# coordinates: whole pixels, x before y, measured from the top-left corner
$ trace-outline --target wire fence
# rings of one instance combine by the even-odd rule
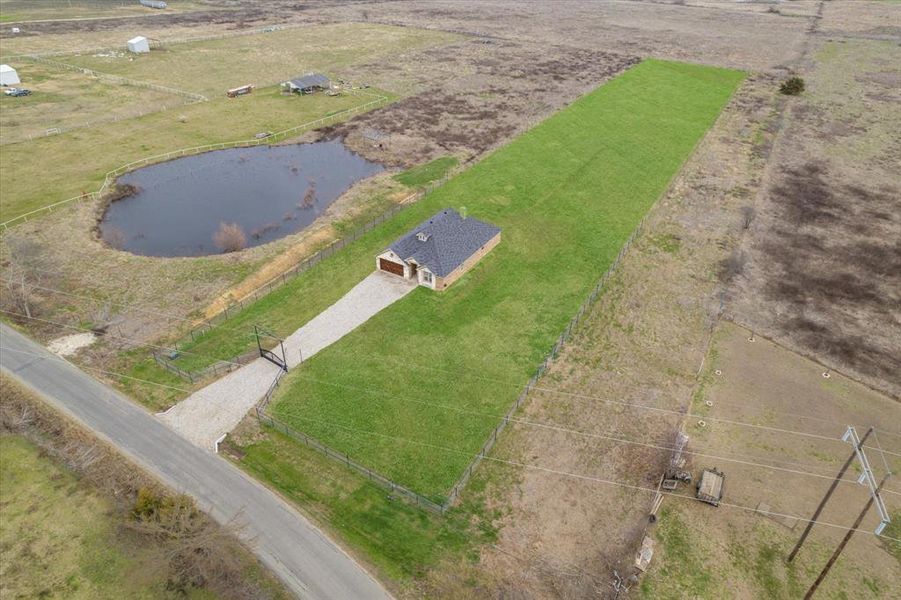
[[[130,79],[122,76],[109,74],[78,66],[54,60],[38,55],[24,55],[24,59],[50,66],[60,70],[64,70],[78,72],[98,79],[102,79],[125,85],[147,89],[183,97],[189,100],[189,103],[208,101],[207,97],[200,94],[143,81]]]
[[[35,129],[30,132],[15,132],[13,137],[0,138],[0,145],[19,144],[39,138],[57,135],[81,129],[94,127],[109,123],[140,118],[150,114],[187,106],[193,102],[178,103],[155,106],[151,109],[132,111],[122,114],[113,115],[89,121],[64,126],[60,126],[41,129]]]
[[[604,286],[615,271],[636,239],[644,229],[646,217],[640,221],[608,268],[603,274],[546,356],[515,401],[509,408],[499,423],[494,427],[481,448],[449,491],[444,502],[439,503],[413,491],[358,463],[345,454],[333,449],[312,437],[293,428],[269,414],[267,410],[283,373],[279,372],[263,398],[257,405],[255,409],[259,421],[356,471],[374,483],[394,494],[402,496],[415,505],[438,514],[443,514],[454,505],[483,459],[493,448],[498,438],[515,414],[522,406],[537,383],[547,373],[551,363],[559,354],[585,315],[597,300]]]
[[[151,353],[154,360],[158,365],[181,378],[193,383],[210,376],[220,377],[250,362],[258,356],[256,351],[247,353],[233,357],[229,360],[220,360],[208,366],[193,371],[184,369],[180,367],[164,353],[159,351],[155,351]]]
[[[552,361],[557,357],[564,346],[570,339],[577,326],[596,301],[604,286],[615,271],[633,243],[643,230],[646,216],[639,223],[628,238],[611,264],[599,280],[568,324],[544,359],[538,366],[535,373],[529,380],[520,394],[505,414],[502,420],[492,431],[479,451],[461,476],[451,489],[448,495],[447,506],[453,504],[470,479],[473,472],[494,446],[498,437],[505,428],[516,411],[523,405],[531,391],[548,370]]]
[[[400,496],[416,506],[437,514],[443,514],[451,506],[448,502],[438,503],[393,481],[353,460],[347,454],[336,451],[325,444],[306,434],[298,431],[279,420],[267,412],[267,408],[284,372],[280,370],[273,381],[265,395],[255,408],[257,417],[260,422],[298,441],[329,458],[338,462],[357,472],[370,481],[393,494]]]
[[[268,145],[316,128],[334,124],[346,117],[364,112],[388,102],[388,98],[352,89],[352,95],[362,95],[375,96],[375,99],[357,106],[342,110],[309,122],[270,134],[265,137],[204,145],[181,149],[140,159],[123,165],[107,173],[99,190],[78,195],[23,214],[0,223],[0,228],[5,231],[14,226],[25,222],[40,215],[46,214],[80,200],[97,200],[109,189],[116,178],[128,171],[151,164],[191,155],[222,149]]]
[[[433,190],[447,182],[457,171],[453,170],[410,195],[375,218],[365,223],[343,238],[335,240],[320,250],[280,274],[275,276],[249,293],[209,318],[194,326],[179,340],[173,343],[172,349],[176,351],[196,341],[219,325],[261,298],[269,294],[373,230],[419,200]],[[187,371],[178,367],[173,361],[163,354],[158,353],[153,356],[157,363],[173,373],[192,382],[209,374],[209,367],[196,371]],[[239,362],[241,357],[234,357],[220,361],[227,364]]]

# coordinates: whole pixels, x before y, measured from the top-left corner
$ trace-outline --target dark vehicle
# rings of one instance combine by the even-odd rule
[[[5,91],[6,95],[16,97],[26,96],[31,94],[30,90],[22,88],[12,88]]]

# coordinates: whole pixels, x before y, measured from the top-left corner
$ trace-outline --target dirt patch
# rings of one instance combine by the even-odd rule
[[[877,42],[851,41],[825,44],[818,49],[818,63],[808,74],[811,92],[797,99],[787,118],[786,128],[775,148],[766,193],[757,208],[758,217],[742,250],[747,262],[734,291],[734,318],[887,392],[901,397],[897,373],[901,371],[901,223],[896,166],[901,158],[901,146],[889,132],[901,127],[897,106],[901,99],[882,63],[887,54],[901,58],[896,45]],[[863,94],[867,90],[879,92],[880,98]],[[865,96],[865,111],[857,104]]]
[[[647,230],[633,246],[603,295],[528,402],[525,419],[571,430],[563,431],[518,424],[497,448],[498,456],[588,478],[655,489],[669,453],[662,449],[673,446],[682,413],[689,403],[712,324],[721,308],[720,285],[712,273],[734,248],[748,218],[745,208],[757,190],[762,163],[754,149],[772,134],[754,134],[765,126],[775,102],[773,79],[757,77],[747,80],[650,217]],[[524,589],[536,597],[592,598],[612,593],[613,570],[631,575],[633,555],[642,541],[653,494],[593,481],[526,469],[518,471],[519,482],[496,501],[510,510],[502,525],[497,547],[483,552],[483,567],[502,581],[503,593],[513,595]]]
[[[343,136],[347,144],[368,158],[388,164],[409,167],[445,154],[478,156],[496,147],[638,61],[636,57],[558,46],[539,48],[535,45],[507,42],[491,44],[489,49],[479,40],[467,40],[461,43],[425,50],[400,59],[413,87],[425,89],[387,107],[324,131],[323,136]],[[380,63],[367,63],[354,69],[367,80],[396,89],[389,80],[395,67]],[[366,134],[373,130],[383,134],[375,144]]]
[[[708,358],[707,383],[694,400],[692,411],[706,419],[707,427],[696,427],[696,418],[688,424],[689,450],[710,456],[693,455],[694,470],[715,465],[726,473],[726,502],[745,509],[726,506],[715,508],[691,500],[667,498],[655,535],[661,550],[642,589],[644,597],[662,598],[727,596],[737,598],[797,598],[803,595],[845,533],[840,527],[816,526],[792,565],[784,560],[850,451],[850,446],[839,438],[850,424],[861,434],[872,424],[879,430],[868,441],[866,450],[877,479],[901,467],[897,453],[901,448],[901,404],[836,373],[824,379],[822,366],[738,326],[724,323],[718,330]],[[901,585],[897,560],[889,553],[887,545],[871,534],[878,521],[873,509],[825,581],[817,595],[837,598],[853,588],[859,597],[878,598]],[[867,487],[856,484],[857,466],[839,484],[820,519],[847,528],[868,499]],[[890,514],[901,512],[901,496],[896,482],[888,481],[883,497]],[[674,528],[690,533],[690,546],[680,547]],[[693,570],[689,570],[693,553],[698,560]]]
[[[767,13],[766,7],[734,2],[583,2],[576,0],[557,0],[553,2],[482,2],[478,0],[419,0],[380,5],[377,11],[366,5],[349,5],[321,10],[320,15],[335,19],[372,20],[384,23],[453,31],[504,42],[523,43],[534,40],[541,51],[558,46],[714,64],[754,70],[769,70],[791,63],[803,49],[803,35],[818,3],[807,1],[793,1],[789,15]],[[540,92],[546,80],[536,79],[534,88]]]
[[[76,353],[83,348],[91,345],[96,339],[96,335],[90,331],[85,333],[75,334],[61,337],[50,341],[47,346],[48,350],[60,356],[70,356]]]

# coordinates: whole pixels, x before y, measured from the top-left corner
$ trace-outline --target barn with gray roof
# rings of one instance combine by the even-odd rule
[[[415,281],[420,285],[437,290],[444,290],[463,275],[500,242],[501,230],[497,227],[470,217],[464,217],[450,207],[439,212],[396,240],[383,252],[376,257],[376,268],[381,271]]]
[[[308,73],[285,82],[284,85],[291,91],[306,94],[312,93],[318,90],[326,90],[330,88],[331,83],[328,77],[324,75],[315,73]]]

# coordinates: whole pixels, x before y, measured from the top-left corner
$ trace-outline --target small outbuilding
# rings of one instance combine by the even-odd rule
[[[295,92],[303,94],[310,94],[318,91],[330,89],[331,85],[329,78],[324,75],[315,73],[311,73],[301,76],[299,76],[284,83],[284,84],[291,92]]]
[[[697,485],[697,492],[696,496],[698,500],[710,504],[714,506],[718,506],[723,497],[724,489],[724,473],[715,468],[704,470]]]
[[[3,63],[0,67],[0,86],[12,86],[21,83],[21,81],[15,69],[9,65]]]
[[[137,36],[127,41],[127,51],[134,53],[150,53],[150,47],[148,39],[143,36]]]
[[[160,0],[139,0],[139,3],[143,6],[155,9],[165,9],[167,6],[167,2]]]
[[[414,281],[421,285],[436,290],[444,290],[469,270],[501,241],[501,230],[496,226],[471,218],[464,217],[449,207],[423,222],[393,243],[383,252],[376,257],[376,269]]]

